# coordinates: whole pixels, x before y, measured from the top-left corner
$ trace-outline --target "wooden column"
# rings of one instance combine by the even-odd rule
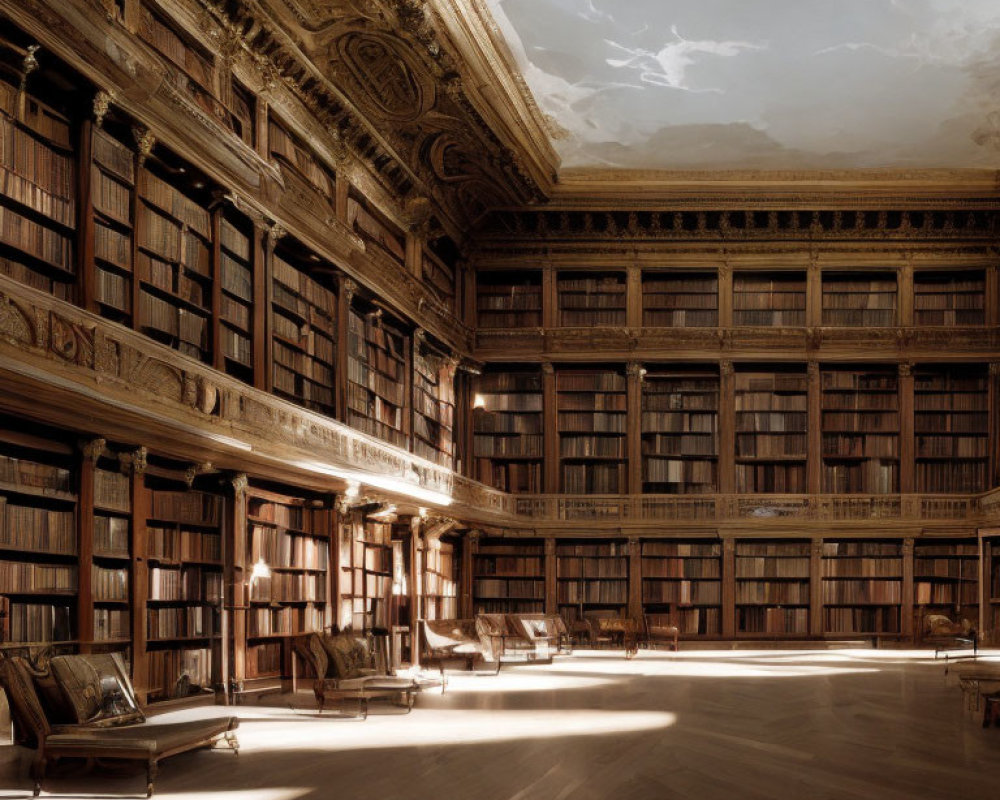
[[[475,393],[475,373],[460,366],[456,371],[455,400],[455,430],[456,468],[459,473],[468,477],[473,477],[474,453],[474,416],[476,412],[473,408]]]
[[[897,277],[898,284],[897,288],[898,306],[898,325],[905,327],[914,325],[914,272],[911,259],[907,258],[906,263],[899,269]]]
[[[557,327],[559,323],[557,289],[555,271],[552,266],[546,265],[542,271],[542,327],[546,329]]]
[[[733,275],[732,268],[727,264],[720,267],[718,273],[718,308],[719,328],[731,328],[733,324]]]
[[[639,495],[642,491],[642,450],[641,435],[642,401],[642,383],[646,370],[638,362],[629,362],[627,368],[627,413],[626,417],[627,427],[626,452],[628,471],[627,487],[626,492]]]
[[[543,467],[544,477],[543,484],[545,493],[558,493],[560,488],[560,469],[556,377],[552,363],[545,362],[541,365],[542,373],[543,397],[543,425],[544,431],[543,438],[544,454]]]
[[[912,494],[915,490],[916,481],[914,427],[914,378],[912,372],[913,365],[909,363],[900,363],[898,367],[899,377],[900,440],[899,444],[900,466],[900,492],[904,494]]]
[[[641,543],[638,537],[629,537],[628,542],[629,568],[628,599],[628,616],[634,619],[639,619],[643,616]]]
[[[94,124],[89,120],[83,120],[80,131],[78,158],[77,215],[77,301],[82,308],[93,313],[99,313],[96,298],[97,275],[94,254],[95,227],[91,177],[92,173],[93,132]],[[95,112],[100,98],[110,99],[106,93],[100,90],[94,100]]]
[[[719,491],[723,494],[732,494],[735,490],[735,386],[733,362],[723,360],[720,364],[720,398],[718,423],[719,433]]]
[[[409,554],[409,573],[407,577],[409,593],[409,611],[407,623],[410,631],[410,663],[415,666],[419,666],[419,656],[421,647],[420,640],[419,621],[421,613],[421,600],[423,593],[426,564],[422,553],[428,545],[425,539],[422,543],[423,519],[419,516],[413,516],[410,521]]]
[[[256,152],[265,160],[269,160],[269,112],[268,103],[261,94],[256,95],[254,126],[255,124],[255,135],[254,139]]]
[[[80,643],[80,653],[91,653],[94,639],[94,596],[93,577],[95,474],[97,463],[104,450],[105,440],[98,438],[81,444],[82,455],[79,474],[79,485],[76,520],[77,527],[78,559],[78,586],[77,637]]]
[[[272,371],[272,349],[270,345],[272,333],[272,308],[271,257],[270,238],[267,231],[260,222],[254,220],[251,246],[252,292],[253,301],[252,310],[251,336],[253,379],[253,387],[269,392],[273,378]]]
[[[337,338],[336,345],[336,369],[334,373],[336,417],[338,421],[346,423],[347,417],[347,398],[349,353],[348,348],[348,336],[350,312],[352,307],[353,299],[358,287],[354,280],[340,274],[337,295],[338,305],[336,319]]]
[[[473,587],[474,565],[479,543],[480,533],[474,530],[469,532],[463,541],[462,554],[462,563],[460,579],[461,588],[459,601],[460,609],[459,614],[461,618],[468,619],[474,616],[475,610],[473,606]]]
[[[988,408],[990,412],[988,416],[988,452],[989,458],[987,466],[987,489],[998,486],[997,476],[1000,472],[1000,455],[997,450],[1000,446],[1000,362],[990,362],[988,368]]]
[[[210,230],[211,240],[210,245],[211,257],[210,272],[212,279],[210,298],[209,342],[213,367],[221,372],[225,372],[225,360],[222,347],[221,314],[222,297],[221,238],[222,208],[220,200],[211,211],[210,224]]]
[[[805,318],[807,327],[818,327],[822,325],[822,276],[821,269],[814,259],[809,265],[806,275],[806,309]]]
[[[149,682],[147,648],[147,603],[149,595],[148,546],[147,522],[151,512],[151,494],[144,484],[147,450],[142,446],[138,450],[120,455],[123,470],[130,473],[133,541],[132,546],[131,624],[132,640],[132,680],[138,701],[145,706],[149,690]]]
[[[901,609],[900,632],[905,639],[913,639],[915,634],[914,623],[914,538],[907,537],[903,540],[902,555],[902,564]]]
[[[810,555],[809,614],[809,634],[814,637],[821,637],[824,632],[823,604],[822,565],[822,538],[816,537],[811,540]]]
[[[721,601],[721,634],[724,639],[735,639],[736,623],[735,582],[735,539],[726,537],[722,542]]]
[[[236,474],[229,480],[233,491],[232,503],[227,503],[223,529],[224,544],[223,603],[223,620],[227,618],[230,630],[231,650],[227,647],[226,662],[230,653],[232,660],[223,676],[223,683],[231,680],[233,691],[243,690],[247,672],[247,632],[249,620],[249,595],[248,584],[252,567],[250,560],[252,554],[247,551],[248,540],[246,519],[248,506],[247,501],[248,480],[246,474]],[[290,659],[283,654],[284,674],[290,674]],[[226,636],[222,640],[226,645]]]
[[[143,228],[146,223],[146,215],[138,213],[140,203],[138,187],[142,181],[141,175],[146,161],[156,143],[155,137],[150,130],[142,126],[132,126],[132,133],[137,145],[134,174],[135,176],[133,227],[131,242],[131,255],[132,273],[130,285],[131,291],[130,307],[132,330],[142,330],[142,321],[140,297],[141,296],[139,266],[139,242],[146,239]]]
[[[643,320],[642,275],[641,270],[638,266],[632,266],[627,269],[626,278],[626,326],[630,328],[642,328]]]
[[[557,559],[556,550],[557,540],[553,537],[546,537],[544,541],[544,565],[545,587],[545,614],[558,614],[558,600]]]
[[[255,324],[263,316],[265,321],[263,327],[266,336],[263,348],[263,379],[259,386],[270,392],[273,391],[273,357],[270,339],[272,322],[272,312],[273,287],[272,283],[274,250],[280,239],[287,235],[285,230],[279,223],[273,223],[266,231],[263,237],[263,265],[261,271],[264,278],[264,285],[263,294],[266,300],[261,309],[256,306],[256,301],[258,296],[256,287],[254,296],[255,300],[254,317]]]
[[[807,491],[811,494],[816,494],[822,492],[822,396],[819,365],[816,361],[809,361],[807,367]]]

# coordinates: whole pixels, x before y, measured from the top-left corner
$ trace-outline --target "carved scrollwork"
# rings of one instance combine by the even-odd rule
[[[412,63],[406,46],[394,36],[379,33],[352,31],[340,37],[336,43],[337,53],[357,87],[363,100],[381,115],[398,122],[409,122],[417,119],[433,106],[435,95],[433,82]]]

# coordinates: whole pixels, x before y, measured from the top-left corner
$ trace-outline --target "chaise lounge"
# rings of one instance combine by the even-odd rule
[[[36,750],[31,770],[36,798],[40,793],[48,765],[60,759],[118,759],[144,762],[147,774],[147,797],[152,797],[159,762],[174,755],[213,745],[224,740],[238,756],[238,744],[235,733],[238,723],[237,717],[221,717],[172,723],[149,723],[139,708],[121,656],[117,654],[54,656],[43,669],[21,657],[0,658],[0,680],[7,695],[15,726],[17,743]]]

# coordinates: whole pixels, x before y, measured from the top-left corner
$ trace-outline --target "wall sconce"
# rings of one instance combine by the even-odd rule
[[[473,409],[486,409],[486,402],[485,397],[481,394],[474,394]]]
[[[271,577],[271,571],[268,565],[261,556],[253,566],[250,578],[251,585],[255,583],[259,579]]]

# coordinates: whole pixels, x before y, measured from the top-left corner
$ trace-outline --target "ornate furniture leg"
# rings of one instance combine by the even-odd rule
[[[150,799],[153,795],[154,789],[154,783],[158,769],[157,761],[151,758],[147,763],[147,792],[146,797]]]

